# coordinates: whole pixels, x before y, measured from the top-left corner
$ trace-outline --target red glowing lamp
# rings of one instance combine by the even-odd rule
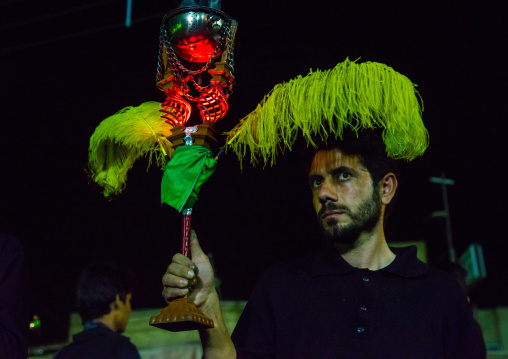
[[[234,74],[233,49],[237,23],[222,11],[207,7],[183,7],[164,15],[160,31],[160,47],[157,80],[157,87],[166,94],[166,99],[163,104],[162,116],[166,121],[174,126],[185,126],[190,117],[192,111],[191,102],[196,103],[203,123],[210,126],[225,115],[228,109],[227,99],[232,92],[234,80]]]

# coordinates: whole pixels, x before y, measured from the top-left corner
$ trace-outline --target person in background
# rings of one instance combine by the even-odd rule
[[[77,305],[84,327],[83,331],[73,336],[73,342],[55,354],[55,359],[110,359],[114,358],[131,359],[141,359],[137,349],[129,339],[121,334],[126,330],[131,313],[131,300],[135,279],[133,273],[126,269],[111,263],[95,263],[85,268],[80,275],[77,291]]]
[[[23,249],[20,243],[15,237],[5,234],[0,234],[0,358],[5,359],[11,359],[26,358],[28,351],[29,319],[28,273],[27,264],[25,258]]]

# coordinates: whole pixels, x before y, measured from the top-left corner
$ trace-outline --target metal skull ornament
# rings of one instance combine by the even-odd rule
[[[233,51],[237,22],[222,11],[208,7],[196,7],[182,7],[168,13],[164,16],[160,30],[160,37],[159,56],[157,74],[157,87],[166,94],[166,99],[161,110],[166,121],[175,126],[184,126],[190,117],[191,109],[190,102],[195,102],[199,111],[204,124],[211,125],[224,116],[228,109],[227,99],[232,92],[234,81],[234,70]]]

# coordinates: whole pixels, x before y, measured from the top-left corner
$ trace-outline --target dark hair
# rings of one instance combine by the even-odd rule
[[[117,294],[124,303],[126,300],[126,295],[133,292],[135,281],[135,275],[128,269],[109,262],[101,262],[89,265],[82,271],[78,282],[77,293],[77,301],[78,311],[82,319],[82,323],[85,324],[110,312],[110,304],[115,302]]]
[[[372,178],[374,185],[377,185],[387,173],[392,172],[399,179],[399,161],[388,157],[386,151],[386,146],[383,140],[382,133],[382,129],[371,129],[359,131],[345,130],[341,138],[336,139],[331,136],[327,139],[315,141],[317,147],[311,151],[307,151],[308,157],[306,161],[307,173],[310,169],[310,165],[315,154],[318,150],[338,148],[347,155],[359,156],[361,162],[367,169]],[[387,218],[394,206],[398,194],[397,190],[392,200],[387,206],[385,210],[385,219]]]

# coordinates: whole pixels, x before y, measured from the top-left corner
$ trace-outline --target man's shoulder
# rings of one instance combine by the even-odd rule
[[[11,260],[13,256],[18,256],[24,254],[23,248],[20,242],[17,238],[13,236],[8,234],[0,233],[0,255],[3,260]]]
[[[73,335],[73,342],[60,350],[54,359],[60,359],[75,358],[75,355],[79,355],[84,358],[102,358],[101,355],[107,357],[108,353],[122,354],[122,358],[134,359],[139,358],[139,354],[134,344],[132,344],[129,338],[123,335],[102,327],[95,328],[89,329]]]
[[[436,288],[441,289],[451,295],[462,296],[466,297],[466,294],[457,279],[453,277],[453,275],[433,266],[429,267],[428,277],[430,282],[433,283]]]
[[[98,340],[105,340],[114,342],[127,343],[131,343],[129,338],[108,328],[104,326],[99,326],[94,328],[83,331],[73,336],[74,342],[80,342]]]
[[[396,259],[390,266],[386,267],[386,271],[391,271],[409,278],[421,279],[433,284],[438,287],[442,287],[447,288],[452,287],[461,289],[457,279],[445,271],[423,262],[417,258],[416,246],[412,245],[413,246],[389,248],[397,255]]]

